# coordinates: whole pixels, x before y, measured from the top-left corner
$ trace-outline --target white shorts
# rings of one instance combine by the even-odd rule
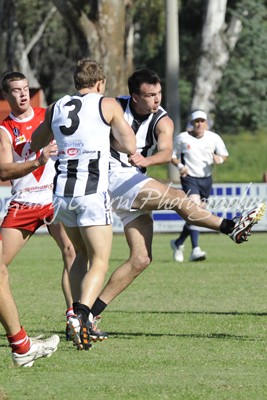
[[[53,197],[54,213],[55,219],[61,222],[68,227],[75,227],[108,225],[112,224],[112,214],[110,206],[110,199],[107,192],[102,192],[79,197],[66,197],[54,195]]]
[[[130,222],[135,219],[142,215],[151,215],[150,211],[135,209],[131,208],[134,201],[137,196],[143,187],[151,178],[138,171],[134,168],[122,168],[118,170],[109,171],[109,192],[111,201],[111,205],[116,214],[122,222],[124,227]]]

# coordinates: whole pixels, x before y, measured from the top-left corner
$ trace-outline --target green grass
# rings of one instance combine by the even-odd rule
[[[156,234],[154,238],[154,260],[152,265],[124,292],[103,313],[102,327],[110,333],[110,338],[102,343],[95,344],[90,352],[78,351],[64,340],[65,320],[65,306],[60,284],[62,265],[59,252],[51,238],[45,235],[33,237],[10,267],[11,282],[19,308],[22,322],[30,335],[58,333],[62,339],[57,352],[51,358],[37,360],[33,368],[26,369],[13,367],[3,328],[0,326],[0,400],[13,400],[127,399],[230,400],[265,400],[267,391],[266,370],[266,286],[267,269],[266,263],[266,233],[253,234],[248,243],[236,245],[225,236],[217,234],[201,234],[199,245],[208,252],[208,259],[200,263],[173,263],[169,242],[173,235]],[[128,252],[124,235],[114,235],[110,272],[127,257]],[[187,260],[190,253],[190,243],[187,241],[185,255]]]
[[[267,170],[266,154],[267,154],[267,131],[261,131],[253,134],[247,132],[235,135],[223,134],[221,135],[226,145],[229,152],[229,157],[226,163],[218,166],[214,166],[213,173],[213,179],[215,183],[226,183],[230,182],[234,183],[239,182],[252,182],[254,183],[263,182],[263,175]],[[162,181],[168,181],[168,165],[163,165],[161,166],[154,166],[148,169],[148,174],[153,177]]]

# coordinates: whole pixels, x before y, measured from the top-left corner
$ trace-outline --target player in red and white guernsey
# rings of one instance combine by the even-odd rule
[[[1,83],[3,96],[9,103],[11,111],[5,120],[0,123],[0,180],[5,181],[10,180],[12,185],[12,198],[1,227],[2,241],[2,262],[0,272],[0,282],[4,282],[8,287],[8,276],[7,267],[38,228],[45,223],[50,233],[57,243],[61,251],[64,264],[64,271],[62,277],[62,285],[67,307],[72,308],[72,299],[68,276],[68,271],[71,267],[76,256],[75,250],[62,225],[52,223],[54,212],[52,201],[53,178],[55,174],[54,163],[51,157],[57,154],[57,146],[51,143],[44,149],[36,154],[30,150],[31,135],[44,119],[45,109],[31,107],[28,81],[24,75],[19,72],[8,72],[2,79]],[[6,330],[11,347],[15,364],[22,365],[32,363],[28,361],[37,354],[24,355],[30,350],[30,341],[20,323],[15,303],[10,292],[6,295],[0,290],[0,319]]]

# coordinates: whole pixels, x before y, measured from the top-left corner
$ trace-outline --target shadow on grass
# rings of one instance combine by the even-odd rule
[[[109,339],[114,339],[118,338],[123,339],[132,339],[137,337],[166,338],[189,338],[204,339],[229,340],[229,339],[241,341],[262,341],[264,338],[244,336],[235,335],[224,333],[189,333],[185,334],[167,333],[155,333],[133,332],[125,332],[109,331]],[[61,330],[57,332],[53,332],[60,336],[62,341],[64,342],[65,336]],[[4,348],[4,347],[8,348],[8,344],[0,344],[0,348]],[[0,335],[0,339],[6,339],[5,335]],[[51,332],[47,332],[47,335],[51,335]]]
[[[229,315],[246,316],[244,315],[251,316],[267,317],[267,312],[249,312],[227,311],[148,311],[150,310],[144,311],[135,311],[115,310],[108,310],[109,313],[113,313],[132,314],[142,314],[140,315],[147,314],[173,314],[177,315],[184,314],[188,314],[209,315]]]
[[[206,333],[208,334],[200,333],[202,334],[194,333],[181,334],[169,333],[160,333],[128,332],[121,332],[109,331],[110,338],[131,338],[144,336],[145,337],[163,337],[191,338],[212,339],[223,339],[221,340],[229,339],[249,341],[264,340],[259,337],[254,337],[234,335],[229,334],[225,333]],[[109,313],[132,314],[138,314],[142,315],[147,314],[157,314],[184,315],[188,314],[205,315],[225,315],[242,316],[246,316],[267,317],[267,312],[248,312],[226,311],[132,311],[112,310],[108,310]],[[60,335],[61,340],[65,341],[65,332],[63,330],[56,332],[52,333]],[[40,331],[35,331],[31,330],[32,335],[35,336],[40,334]],[[0,334],[0,339],[6,340],[6,334]],[[0,347],[9,347],[7,342],[0,345]],[[53,334],[49,331],[44,334],[44,336]]]
[[[219,339],[226,340],[230,339],[246,341],[259,341],[263,340],[262,338],[236,335],[221,333],[211,333],[203,334],[205,333],[199,334],[198,333],[192,334],[194,333],[180,334],[167,333],[162,334],[152,333],[142,333],[137,332],[133,333],[117,332],[111,332],[109,331],[110,338],[123,338],[127,339],[137,337],[159,337],[163,338],[165,337],[170,338],[168,337],[177,338],[185,338],[208,339]]]

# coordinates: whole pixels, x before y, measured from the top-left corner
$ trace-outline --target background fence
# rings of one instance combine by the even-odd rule
[[[215,214],[227,218],[233,218],[238,212],[244,209],[249,209],[260,202],[264,202],[267,206],[267,183],[247,184],[242,184],[236,183],[234,184],[214,184],[213,187],[212,194],[208,200],[208,209]],[[158,210],[153,212],[154,228],[155,232],[163,233],[180,232],[184,224],[184,220],[172,210]],[[11,195],[10,186],[0,186],[0,220],[4,217]],[[267,214],[266,212],[263,218],[253,229],[256,231],[267,231]],[[113,226],[113,230],[116,234],[124,231],[121,223],[113,212],[114,221]],[[46,232],[46,227],[45,229],[41,227],[38,232]],[[200,228],[201,231],[210,231],[204,228]],[[179,185],[174,185],[175,187],[179,187]],[[164,202],[164,198],[160,201]]]

